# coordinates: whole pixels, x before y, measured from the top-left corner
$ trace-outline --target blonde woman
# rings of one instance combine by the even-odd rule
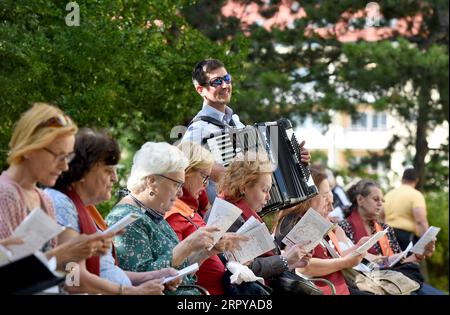
[[[10,167],[0,175],[0,238],[8,238],[31,211],[36,208],[42,208],[50,217],[55,218],[53,206],[50,200],[37,185],[53,186],[60,174],[68,168],[68,162],[73,158],[74,136],[77,131],[77,127],[68,116],[56,107],[43,103],[35,103],[33,107],[23,114],[15,126],[9,145],[10,150],[7,161]],[[102,242],[106,237],[97,235],[89,236],[84,235],[58,247],[55,239],[51,240],[42,249],[46,254],[48,258],[56,256],[59,268],[63,270],[66,262],[79,262],[88,257],[105,253],[111,242]]]
[[[183,194],[175,202],[170,211],[165,214],[165,217],[181,241],[202,227],[207,225],[198,212],[200,195],[207,184],[211,173],[211,170],[215,162],[212,153],[205,149],[200,144],[189,142],[184,142],[177,146],[189,160],[188,165],[185,171],[185,182],[183,188]],[[208,290],[211,295],[223,295],[226,291],[224,284],[225,267],[218,255],[212,255],[202,263],[197,274],[197,283]],[[226,250],[233,249],[237,244],[239,240],[245,240],[244,236],[239,236],[234,233],[226,233],[221,241]]]

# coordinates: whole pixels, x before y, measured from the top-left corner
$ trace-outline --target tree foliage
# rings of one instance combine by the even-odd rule
[[[269,30],[258,24],[245,25],[239,22],[239,17],[224,17],[219,9],[228,1],[213,2],[201,0],[193,6],[186,7],[183,11],[189,22],[217,43],[228,42],[236,34],[246,33],[249,43],[249,55],[243,66],[245,70],[241,82],[237,83],[238,89],[233,105],[238,111],[245,122],[272,120],[285,115],[295,120],[310,114],[318,121],[326,125],[331,122],[328,109],[344,111],[356,116],[356,105],[371,102],[376,110],[387,110],[399,117],[410,130],[411,136],[403,144],[412,152],[414,164],[421,174],[421,184],[429,185],[424,180],[434,177],[425,167],[425,159],[430,154],[426,137],[438,125],[448,121],[448,1],[425,1],[417,0],[383,1],[379,3],[383,18],[379,22],[378,28],[389,27],[403,18],[407,25],[404,33],[394,29],[389,37],[384,40],[369,42],[340,42],[338,36],[340,31],[356,31],[366,29],[365,16],[357,18],[351,15],[364,10],[368,1],[297,1],[307,15],[287,26],[275,25]],[[269,18],[277,14],[280,4],[292,5],[295,1],[256,1],[237,0],[233,2],[247,6],[258,3],[262,17]],[[410,17],[421,14],[422,20],[418,29]],[[198,14],[208,15],[208,23],[199,23]],[[327,28],[327,35],[310,31]],[[295,5],[290,7],[293,14]],[[449,155],[447,151],[440,155]]]
[[[67,1],[39,0],[34,1],[14,0],[5,0],[0,2],[0,101],[2,108],[0,123],[0,169],[4,168],[8,142],[12,131],[13,124],[32,102],[43,101],[55,103],[72,116],[79,126],[92,126],[112,128],[117,136],[124,135],[136,147],[149,140],[169,140],[170,130],[190,118],[200,108],[201,102],[194,90],[190,79],[192,68],[198,60],[212,56],[225,60],[239,60],[239,54],[229,53],[229,45],[216,45],[203,35],[189,26],[177,11],[190,1],[179,0],[163,1],[118,0],[80,1],[80,26],[67,26],[65,22]]]

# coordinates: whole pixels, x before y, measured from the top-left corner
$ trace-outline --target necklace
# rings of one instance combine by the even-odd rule
[[[146,206],[138,199],[130,193],[129,194],[129,195],[132,199],[140,208],[144,210],[147,215],[154,221],[157,223],[160,223],[164,218],[164,216],[153,209]]]

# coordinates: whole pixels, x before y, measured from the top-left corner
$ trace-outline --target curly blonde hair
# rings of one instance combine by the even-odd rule
[[[237,156],[233,162],[228,167],[224,175],[218,185],[218,192],[223,194],[232,202],[236,202],[243,198],[242,191],[242,187],[253,187],[262,174],[270,174],[276,169],[269,159],[265,151],[248,151],[245,155]]]

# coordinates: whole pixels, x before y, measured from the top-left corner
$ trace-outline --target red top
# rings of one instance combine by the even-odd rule
[[[202,218],[195,210],[194,206],[199,204],[183,187],[183,196],[177,199],[171,210],[166,213],[165,218],[177,235],[180,240],[181,241],[201,227],[206,225],[205,221]],[[222,295],[225,293],[223,283],[223,279],[226,268],[218,256],[214,255],[203,262],[196,274],[198,279],[197,284],[207,289],[211,295]]]
[[[346,284],[345,279],[341,271],[336,271],[336,272],[320,277],[328,280],[334,284],[336,292],[336,295],[349,295],[350,293]],[[313,257],[321,259],[332,259],[331,255],[328,252],[326,248],[319,244],[316,248],[315,246]],[[331,295],[332,292],[330,287],[324,283],[320,282],[314,282],[315,285],[324,292],[325,295]]]

